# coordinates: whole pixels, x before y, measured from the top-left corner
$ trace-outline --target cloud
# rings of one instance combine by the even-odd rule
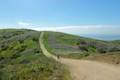
[[[29,26],[31,24],[29,23],[20,21],[19,23],[18,21],[18,25],[25,26]]]
[[[41,31],[53,31],[62,32],[74,34],[83,35],[81,34],[92,35],[90,34],[95,35],[120,35],[120,25],[86,25],[72,26],[65,26],[51,27],[50,26],[46,27],[42,26],[34,25],[30,23],[22,22],[17,23],[22,26],[12,27],[5,26],[4,28],[16,28],[20,29],[23,28],[36,30]]]
[[[46,30],[47,31],[56,31],[69,33],[80,34],[118,34],[116,35],[120,34],[120,30],[119,32],[120,28],[120,26],[118,25],[82,25],[78,26],[68,26],[54,27],[34,27],[30,29],[32,29],[42,31]]]

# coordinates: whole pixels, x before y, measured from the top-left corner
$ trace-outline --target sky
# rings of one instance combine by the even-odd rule
[[[99,36],[97,35],[107,35],[111,36],[113,37],[110,38],[116,39],[119,38],[120,40],[120,0],[0,0],[0,28],[27,28],[37,30],[48,30],[64,32],[76,34],[81,35],[89,35],[91,37],[98,36],[99,39]],[[114,38],[113,36],[118,36],[116,37],[118,38]]]

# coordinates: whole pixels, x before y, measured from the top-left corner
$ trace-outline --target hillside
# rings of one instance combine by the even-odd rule
[[[35,31],[31,30],[27,30],[7,29],[3,29],[1,30],[0,31],[0,80],[53,80],[55,77],[58,80],[68,80],[64,78],[67,74],[67,70],[65,70],[64,66],[57,62],[52,59],[45,57],[42,52],[39,46],[39,40],[40,32]]]
[[[44,45],[46,39],[43,37],[45,37],[45,33],[47,32],[42,32],[40,38],[40,45],[43,52],[43,55],[44,53],[47,57],[51,57],[57,61],[61,63],[66,65],[68,68],[69,69],[72,80],[120,80],[120,75],[119,77],[120,71],[119,73],[120,67],[115,65],[114,65],[98,61],[97,59],[100,59],[105,60],[103,59],[108,57],[107,56],[111,55],[106,53],[107,55],[105,56],[104,54],[104,56],[101,54],[99,54],[103,56],[100,57],[101,56],[96,57],[98,56],[95,57],[94,55],[91,55],[92,58],[96,60],[94,61],[93,61],[87,58],[88,60],[84,60],[83,58],[81,59],[73,59],[61,57],[59,58],[52,53],[53,52],[48,51],[48,49],[46,49],[45,44]],[[114,57],[117,58],[119,57],[119,61],[120,59],[119,55],[117,55],[115,56]],[[86,58],[87,57],[83,56],[84,57]],[[112,57],[110,58],[109,59],[113,58]],[[115,54],[117,53],[112,53]],[[118,62],[117,63],[118,65]]]
[[[95,58],[97,54],[98,57],[101,57],[100,60],[101,58],[101,61],[103,56],[107,56],[104,58],[107,58],[109,62],[109,59],[108,58],[110,57],[110,60],[113,61],[117,58],[119,58],[118,61],[119,59],[119,63],[120,61],[120,41],[119,40],[111,41],[105,41],[93,39],[89,38],[81,37],[73,35],[63,33],[55,32],[46,32],[45,35],[44,40],[45,38],[45,44],[49,51],[54,54],[57,55],[63,56],[64,57],[71,58],[80,59],[85,57],[85,58],[90,56],[89,60],[90,59],[95,59],[90,57],[92,56],[93,58],[95,55]],[[98,56],[99,54],[100,56]]]
[[[1,29],[0,32],[0,80],[55,80],[70,80],[67,78],[69,75],[69,73],[63,64],[57,62],[51,58],[47,58],[43,53],[40,47],[39,43],[39,39],[41,35],[41,32],[31,30],[21,29]],[[119,40],[111,41],[105,41],[87,38],[77,36],[63,33],[55,32],[44,32],[43,41],[43,45],[45,45],[45,48],[51,53],[55,55],[59,55],[63,57],[68,58],[83,59],[100,61],[115,64],[120,64],[120,42]],[[71,62],[72,59],[63,59],[63,62],[61,63],[67,62]],[[66,60],[70,60],[68,61],[66,62]]]

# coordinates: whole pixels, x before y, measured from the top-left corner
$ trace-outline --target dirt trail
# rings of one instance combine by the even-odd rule
[[[71,73],[71,75],[73,79],[74,80],[120,80],[120,68],[109,64],[97,62],[93,61],[83,60],[66,59],[62,58],[64,59],[60,59],[62,60],[60,61],[68,66]]]
[[[120,80],[120,67],[117,67],[109,64],[97,62],[94,61],[82,60],[68,59],[62,58],[58,60],[57,59],[57,57],[49,53],[45,47],[42,41],[42,38],[44,34],[44,33],[43,31],[40,37],[40,45],[42,50],[45,56],[46,55],[47,57],[51,57],[58,61],[62,63],[67,65],[70,71],[71,75],[71,76],[73,79],[74,80]]]

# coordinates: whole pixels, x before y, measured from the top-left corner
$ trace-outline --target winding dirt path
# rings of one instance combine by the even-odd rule
[[[44,35],[44,32],[42,32],[40,38],[40,45],[42,50],[45,56],[46,55],[48,57],[54,58],[56,60],[68,66],[69,70],[70,70],[71,76],[73,79],[74,80],[120,80],[120,67],[116,67],[116,66],[104,63],[96,62],[97,61],[82,60],[68,59],[62,58],[58,60],[57,57],[48,52],[43,43],[43,40],[42,39]]]

